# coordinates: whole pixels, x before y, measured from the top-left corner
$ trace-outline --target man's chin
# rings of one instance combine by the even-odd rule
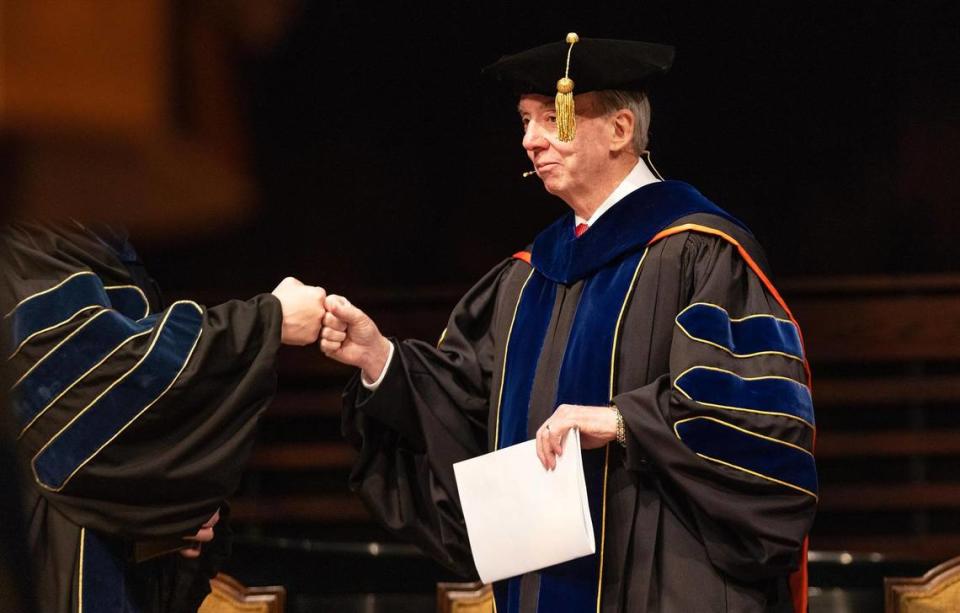
[[[556,178],[552,177],[547,177],[543,179],[543,184],[546,191],[551,194],[560,197],[562,196],[562,182]]]

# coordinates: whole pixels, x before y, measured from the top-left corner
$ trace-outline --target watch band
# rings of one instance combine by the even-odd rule
[[[625,448],[626,447],[625,428],[624,422],[622,414],[617,406],[612,404],[610,408],[614,411],[616,418],[616,440],[618,444]]]

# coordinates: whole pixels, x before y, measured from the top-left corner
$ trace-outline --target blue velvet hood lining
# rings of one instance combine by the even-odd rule
[[[646,185],[629,194],[603,215],[578,240],[574,235],[574,212],[569,212],[553,223],[536,237],[532,251],[532,266],[555,283],[570,284],[590,276],[601,268],[626,254],[645,247],[656,234],[680,218],[699,213],[708,213],[728,220],[746,229],[741,222],[706,198],[692,186],[684,182],[668,180]]]

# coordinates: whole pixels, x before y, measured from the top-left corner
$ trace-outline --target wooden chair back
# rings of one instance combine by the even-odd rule
[[[952,613],[960,610],[960,557],[956,557],[928,571],[924,576],[912,578],[900,577],[889,577],[884,579],[885,603],[885,613]]]
[[[476,582],[468,583],[442,582],[437,584],[437,613],[494,613],[494,600],[491,586]]]
[[[286,590],[283,586],[246,587],[232,577],[223,573],[219,573],[210,581],[211,591],[200,607],[197,613],[285,613]]]

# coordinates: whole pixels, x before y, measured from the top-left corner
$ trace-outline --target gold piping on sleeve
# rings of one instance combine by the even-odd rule
[[[110,290],[123,289],[133,289],[139,294],[145,306],[144,314],[139,318],[141,319],[147,317],[150,313],[150,306],[147,297],[141,288],[135,285],[129,284],[123,285],[105,286],[105,289],[108,293]]]
[[[61,491],[80,470],[121,434],[143,414],[165,395],[176,382],[189,363],[202,334],[202,328],[198,333],[189,352],[180,369],[164,390],[135,415],[121,428],[73,470],[58,488],[53,488],[43,483],[39,478],[36,471],[36,460],[43,451],[99,400],[130,375],[147,359],[161,336],[165,324],[176,306],[182,304],[189,304],[198,310],[202,315],[203,309],[198,304],[192,301],[183,300],[173,303],[168,309],[159,325],[155,327],[156,333],[144,355],[128,370],[102,392],[80,411],[43,446],[33,457],[31,461],[31,468],[35,482],[46,490],[57,492]]]
[[[675,318],[675,322],[678,328],[689,338],[694,341],[715,347],[724,351],[733,357],[742,359],[764,355],[777,355],[797,361],[803,362],[803,357],[788,353],[772,350],[755,352],[748,354],[739,354],[734,352],[729,348],[719,344],[700,337],[695,336],[688,331],[680,322],[680,318],[686,311],[695,306],[707,306],[716,308],[725,313],[729,321],[734,322],[740,322],[755,318],[769,318],[781,322],[787,323],[796,329],[795,325],[792,321],[765,314],[755,314],[740,318],[731,318],[726,310],[719,306],[710,303],[698,302],[689,305],[680,312]]]
[[[620,331],[624,315],[631,296],[634,290],[639,274],[648,252],[650,248],[646,248],[636,267],[626,293],[615,325],[610,362],[610,375],[608,391],[609,401],[613,400],[615,388],[616,359],[620,336]],[[605,551],[607,487],[609,469],[610,443],[605,446],[605,455],[602,494],[601,533],[598,569],[596,611],[600,613],[602,598],[602,587]]]
[[[496,412],[494,450],[498,449],[499,439],[499,421],[502,398],[509,347],[510,341],[519,307],[521,301],[528,283],[536,270],[531,268],[530,272],[524,282],[520,290],[514,309],[504,349],[504,355],[501,374],[501,379],[498,394]]]
[[[34,423],[81,381],[102,365],[118,351],[127,344],[135,339],[151,333],[155,329],[152,328],[130,336],[122,340],[119,344],[100,360],[68,386],[33,417],[20,431],[17,438],[19,440]]]
[[[686,374],[694,370],[710,370],[731,375],[741,380],[748,381],[771,379],[785,380],[805,388],[809,392],[808,386],[792,378],[775,375],[752,377],[742,377],[731,371],[715,367],[699,365],[688,368],[674,379],[673,387],[687,398],[700,405],[725,410],[783,417],[799,421],[813,430],[814,425],[808,421],[798,416],[787,413],[775,411],[769,411],[705,402],[694,398],[679,385],[678,381]]]
[[[728,467],[757,477],[799,491],[812,497],[816,500],[818,500],[817,494],[799,486],[741,467],[697,452],[696,455],[709,461],[723,465]]]
[[[761,313],[748,315],[743,317],[737,318],[730,317],[728,311],[721,306],[712,303],[704,302],[696,302],[690,304],[681,311],[678,316],[695,306],[707,306],[718,309],[724,313],[730,321],[738,323],[744,321],[756,318],[769,318],[780,322],[789,324],[794,327],[796,326],[791,320],[784,318],[778,317],[774,315]]]
[[[70,275],[62,281],[47,289],[34,293],[18,302],[8,313],[4,315],[4,319],[8,318],[18,309],[23,305],[33,299],[56,290],[74,278],[80,276],[86,275],[97,276],[91,271],[80,271]]]
[[[693,416],[695,417],[685,418],[677,421],[674,425],[675,434],[682,440],[677,429],[677,425],[688,422],[700,420],[708,420],[739,431],[752,436],[796,449],[812,457],[814,456],[811,452],[795,444],[765,435],[757,433],[720,419],[708,416]]]
[[[11,386],[10,391],[14,389],[39,366],[50,356],[58,350],[73,337],[98,318],[109,311],[105,308],[91,317],[58,343],[47,353],[38,360]]]
[[[447,328],[444,328],[437,342],[436,347],[438,349],[440,348],[446,337],[447,333]]]
[[[52,331],[72,321],[82,314],[92,309],[98,309],[104,307],[98,304],[82,307],[68,318],[55,324],[31,334],[19,344],[7,359],[10,360],[14,358],[26,344],[39,335]]]
[[[679,440],[683,440],[677,428],[678,424],[699,420],[708,420],[739,431],[748,435],[782,445],[793,448],[813,457],[811,452],[797,445],[788,442],[751,431],[722,420],[706,416],[698,416],[679,420],[673,426],[675,434]],[[799,486],[769,476],[701,453],[695,452],[698,456],[713,462],[718,463],[763,479],[789,487],[809,495],[818,500],[817,494]]]

